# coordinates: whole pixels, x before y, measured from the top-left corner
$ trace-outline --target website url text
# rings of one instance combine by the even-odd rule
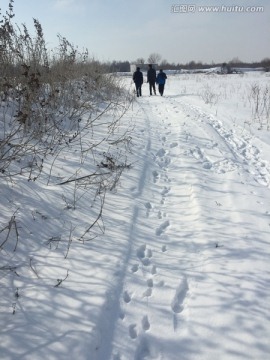
[[[174,13],[193,13],[197,12],[204,13],[213,13],[211,12],[220,13],[255,13],[264,12],[264,7],[262,6],[240,6],[236,5],[228,6],[224,5],[220,6],[198,6],[190,4],[191,5],[185,4],[176,4],[171,6],[171,12]]]

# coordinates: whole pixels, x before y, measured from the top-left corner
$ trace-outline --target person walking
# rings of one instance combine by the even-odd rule
[[[167,77],[167,76],[163,71],[161,68],[157,76],[156,82],[158,85],[159,92],[161,96],[163,96],[165,84]]]
[[[143,83],[143,75],[141,71],[140,72],[140,67],[137,67],[136,71],[133,74],[133,80],[135,84],[137,97],[142,96],[141,88]]]
[[[152,66],[152,64],[149,64],[149,68],[147,74],[147,81],[149,84],[150,95],[152,95],[152,89],[153,91],[156,96],[156,90],[155,86],[156,80],[156,71]]]

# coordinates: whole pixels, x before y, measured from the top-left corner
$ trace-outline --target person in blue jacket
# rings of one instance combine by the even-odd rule
[[[167,76],[163,71],[161,68],[157,76],[156,82],[158,85],[158,89],[161,96],[163,96],[165,84],[167,77]]]
[[[143,83],[143,75],[141,71],[140,72],[140,67],[137,67],[137,69],[133,74],[133,80],[135,84],[136,89],[137,97],[142,96],[141,88]]]

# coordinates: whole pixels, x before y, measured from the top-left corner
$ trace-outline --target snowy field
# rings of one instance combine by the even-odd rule
[[[7,360],[218,360],[267,360],[270,355],[270,164],[269,77],[267,73],[251,72],[246,74],[225,76],[197,74],[169,75],[163,96],[149,96],[148,84],[143,85],[143,96],[136,100],[121,122],[133,126],[131,151],[128,155],[128,163],[133,165],[122,176],[116,191],[107,194],[103,215],[104,234],[89,242],[72,241],[71,232],[88,221],[90,200],[86,193],[72,209],[66,206],[74,197],[70,185],[60,186],[41,178],[33,183],[22,177],[0,186],[1,229],[5,228],[13,210],[16,214],[19,236],[18,245],[14,227],[10,229],[10,239],[1,249],[0,296],[0,360]],[[66,180],[77,164],[73,158],[63,158],[58,169],[58,179]],[[69,240],[71,245],[67,256],[67,247],[60,244],[63,237]],[[133,89],[131,78],[124,77],[127,88]],[[2,243],[7,233],[7,229],[0,232]]]

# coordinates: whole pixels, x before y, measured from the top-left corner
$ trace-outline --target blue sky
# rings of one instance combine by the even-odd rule
[[[150,53],[156,52],[169,62],[184,63],[191,61],[214,62],[228,61],[235,57],[243,61],[256,61],[270,56],[270,2],[266,0],[179,0],[62,0],[14,0],[15,23],[25,23],[31,31],[34,17],[41,21],[48,47],[53,47],[57,45],[57,34],[61,34],[80,49],[87,48],[90,54],[102,61],[119,60],[125,60],[132,61],[140,57],[147,59]],[[232,11],[232,6],[259,6],[263,7],[264,12],[244,12]],[[223,6],[223,12],[199,12],[199,6]],[[195,5],[195,11],[185,12],[181,5]],[[0,7],[3,14],[8,6],[8,0],[1,0]],[[173,4],[175,12],[171,12]]]

